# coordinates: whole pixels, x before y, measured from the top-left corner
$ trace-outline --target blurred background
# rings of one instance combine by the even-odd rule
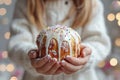
[[[106,24],[107,30],[108,28],[108,33],[111,39],[112,47],[110,55],[107,58],[107,59],[99,63],[97,68],[96,69],[101,73],[98,73],[98,75],[100,78],[100,80],[120,80],[120,0],[102,0],[102,1],[104,5],[105,12],[104,13]],[[0,0],[0,80],[22,80],[22,78],[24,71],[22,68],[12,62],[8,59],[7,44],[10,37],[10,33],[9,31],[10,23],[12,18],[13,10],[14,12],[14,7],[16,0]],[[99,19],[98,20],[99,22]]]

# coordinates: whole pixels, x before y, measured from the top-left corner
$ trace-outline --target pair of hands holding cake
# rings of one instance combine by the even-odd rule
[[[63,72],[67,74],[71,74],[83,68],[88,61],[90,57],[91,53],[91,49],[90,48],[83,45],[81,45],[80,57],[79,55],[77,58],[75,57],[66,56],[65,59],[59,62],[58,62],[56,58],[51,58],[49,55],[39,59],[39,57],[37,60],[37,52],[38,52],[37,50],[33,50],[29,51],[29,54],[28,54],[31,61],[32,66],[35,68],[38,73],[41,73],[47,75],[55,75],[60,73]]]
[[[40,73],[48,75],[53,75],[58,74],[63,72],[67,74],[71,74],[83,68],[88,61],[90,57],[91,53],[91,49],[89,47],[82,45],[80,39],[81,41],[79,34],[74,30],[65,26],[64,26],[56,25],[58,26],[50,27],[49,29],[49,27],[41,32],[37,38],[36,44],[37,42],[38,49],[34,50],[30,50],[28,54],[29,57],[31,61],[31,65],[35,68],[38,73]]]

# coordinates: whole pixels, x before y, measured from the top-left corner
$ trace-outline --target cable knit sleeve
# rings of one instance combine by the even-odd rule
[[[106,57],[110,52],[111,45],[110,42],[109,36],[108,36],[105,24],[104,17],[104,10],[103,5],[100,0],[93,0],[96,1],[96,4],[94,8],[93,7],[92,19],[88,25],[87,25],[83,28],[81,38],[82,36],[82,44],[83,44],[91,48],[92,50],[92,54],[89,61],[86,65],[84,69],[87,68],[87,69],[91,67],[95,67],[97,64],[97,63],[106,58]]]
[[[36,45],[34,41],[33,40],[31,29],[31,25],[28,23],[26,14],[27,12],[25,8],[26,8],[25,3],[26,0],[25,1],[23,0],[18,0],[15,7],[15,10],[12,23],[11,24],[10,31],[11,33],[11,37],[9,41],[8,48],[9,56],[12,61],[22,66],[22,68],[23,66],[25,70],[31,73],[31,74],[36,76],[39,75],[31,65],[28,55],[28,51],[32,49],[35,49],[36,47]],[[23,1],[25,2],[22,2]]]

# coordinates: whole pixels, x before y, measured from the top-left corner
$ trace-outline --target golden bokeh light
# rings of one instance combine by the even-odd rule
[[[115,15],[113,13],[109,13],[111,14],[108,14],[107,19],[110,21],[114,21],[115,19]]]
[[[116,19],[120,21],[120,12],[116,14]]]
[[[6,70],[6,66],[3,64],[1,64],[0,67],[0,71],[4,72]]]
[[[120,26],[120,19],[118,22],[118,26]]]
[[[9,72],[15,71],[13,70],[15,69],[13,64],[9,64],[6,66],[6,70]]]
[[[10,37],[10,32],[6,32],[4,35],[5,40],[6,39],[9,39]]]
[[[7,51],[3,51],[2,54],[3,59],[4,58],[8,58],[8,52]]]
[[[10,5],[12,2],[12,0],[3,0],[5,5]]]
[[[18,80],[17,77],[14,76],[9,79],[11,80]]]
[[[101,61],[98,65],[99,68],[103,68],[105,65],[105,61]]]
[[[115,45],[119,47],[120,47],[120,38],[117,38],[115,41]]]
[[[117,1],[117,3],[120,7],[120,1]]]
[[[116,58],[112,58],[110,61],[110,65],[112,66],[116,66],[118,63],[117,59]]]
[[[0,15],[2,16],[6,14],[7,12],[8,11],[4,8],[0,8]]]

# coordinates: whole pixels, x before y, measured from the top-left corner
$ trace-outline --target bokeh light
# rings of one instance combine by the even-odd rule
[[[103,68],[105,65],[105,61],[101,61],[98,65],[99,68]]]
[[[112,58],[110,61],[110,65],[112,66],[116,66],[118,63],[117,59],[116,58]]]
[[[0,8],[0,15],[2,16],[6,14],[7,12],[8,11],[4,8]]]
[[[120,19],[118,22],[118,26],[120,26]]]
[[[1,64],[0,67],[0,71],[4,72],[6,70],[6,66],[3,64]]]
[[[9,79],[11,80],[18,80],[17,77],[14,76]]]
[[[120,20],[120,12],[116,14],[116,19],[119,20]]]
[[[6,70],[9,72],[15,71],[13,70],[15,69],[13,64],[9,64],[6,66]]]
[[[120,7],[120,1],[117,1],[117,3]]]
[[[8,52],[7,51],[3,51],[2,54],[3,59],[4,58],[8,58]]]
[[[5,5],[10,5],[12,2],[12,0],[3,0]]]
[[[112,5],[115,10],[119,10],[120,6],[120,1],[116,0],[113,0]]]
[[[114,21],[115,19],[115,15],[113,13],[109,13],[111,14],[108,14],[107,19],[110,21]]]
[[[9,39],[10,37],[10,32],[6,32],[4,35],[5,39]]]
[[[119,47],[120,47],[120,38],[117,38],[115,41],[115,45]]]

